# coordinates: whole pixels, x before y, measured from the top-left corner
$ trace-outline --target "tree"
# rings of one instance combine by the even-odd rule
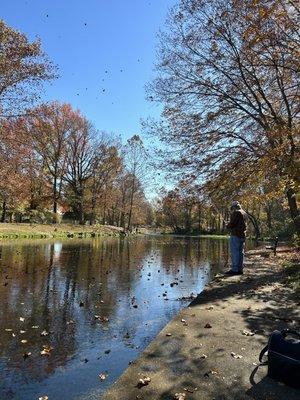
[[[68,140],[66,148],[66,170],[63,178],[69,185],[72,191],[73,195],[72,203],[74,211],[78,215],[79,223],[84,225],[84,197],[88,180],[92,176],[93,170],[92,168],[94,160],[93,143],[94,128],[89,122],[78,113],[74,113],[72,116],[72,127],[68,136]]]
[[[127,229],[131,230],[132,214],[135,196],[137,192],[138,186],[138,181],[140,184],[146,173],[145,167],[146,155],[144,146],[142,141],[139,135],[133,135],[127,142],[125,149],[125,161],[128,173],[130,174],[131,185],[130,186],[130,200],[128,218]]]
[[[10,27],[2,20],[0,20],[0,117],[7,117],[15,114],[19,114],[21,110],[30,105],[37,99],[37,90],[45,80],[50,80],[56,78],[54,65],[51,64],[42,50],[40,40],[29,42],[26,36]]]
[[[158,69],[159,76],[149,88],[149,98],[164,102],[163,122],[150,127],[169,148],[173,144],[178,150],[170,161],[173,168],[183,170],[188,174],[209,181],[217,180],[226,185],[227,180],[234,179],[237,190],[241,193],[252,179],[260,178],[261,185],[270,175],[276,174],[283,184],[296,231],[300,234],[300,220],[296,197],[297,185],[299,181],[296,155],[299,149],[300,110],[298,106],[300,89],[299,27],[300,15],[296,2],[285,0],[271,0],[267,2],[259,2],[255,0],[213,0],[209,2],[202,0],[181,0],[179,5],[173,9],[167,24],[168,30],[161,34]]]
[[[28,135],[32,139],[31,143],[35,152],[39,155],[47,171],[49,181],[52,187],[52,199],[54,218],[53,223],[57,218],[57,210],[58,202],[61,197],[62,191],[63,179],[66,173],[67,163],[67,148],[68,140],[72,134],[78,127],[74,125],[74,121],[77,121],[79,117],[79,112],[72,110],[71,106],[67,104],[61,104],[57,102],[40,106],[31,112],[31,116],[26,123],[26,127]]]

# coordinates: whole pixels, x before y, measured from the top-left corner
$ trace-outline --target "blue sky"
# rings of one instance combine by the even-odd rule
[[[45,86],[45,99],[50,100],[57,100],[71,103],[74,108],[79,108],[85,116],[93,122],[98,129],[120,135],[125,139],[140,132],[140,119],[149,116],[159,116],[159,106],[146,101],[144,86],[154,76],[155,48],[157,41],[156,35],[159,29],[163,28],[169,7],[175,4],[177,0],[18,0],[1,0],[0,17],[9,25],[23,32],[32,40],[37,36],[41,38],[43,48],[53,62],[58,65],[60,78],[51,84]]]

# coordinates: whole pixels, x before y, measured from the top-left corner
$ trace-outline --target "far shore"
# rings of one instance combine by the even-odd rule
[[[128,234],[148,234],[175,237],[183,237],[219,239],[228,239],[229,235],[211,234],[176,234],[169,232],[160,232],[150,228],[134,228],[131,233],[129,232],[125,232],[123,228],[115,226],[98,224],[94,225],[80,225],[68,223],[50,224],[24,223],[0,223],[0,240],[7,239],[43,239],[60,238],[65,239],[70,238],[90,238],[106,236],[124,236]]]
[[[30,238],[34,239],[45,238],[88,238],[106,236],[119,236],[124,234],[124,228],[106,225],[95,225],[91,226],[87,225],[80,225],[61,223],[63,224],[53,224],[7,223],[0,223],[0,239],[21,239]]]

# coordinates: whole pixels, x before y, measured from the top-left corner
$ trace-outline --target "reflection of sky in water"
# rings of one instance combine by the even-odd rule
[[[0,297],[2,307],[0,313],[0,349],[1,353],[0,370],[0,399],[32,400],[47,394],[50,400],[82,399],[88,393],[90,399],[95,398],[121,374],[130,360],[134,360],[172,317],[190,302],[179,298],[201,292],[210,278],[210,270],[224,265],[228,242],[219,240],[154,237],[139,237],[122,240],[114,238],[56,242],[15,242],[2,245]],[[44,344],[50,344],[54,349],[49,357],[39,355]],[[97,376],[104,372],[109,375],[103,383]],[[95,319],[95,315],[109,318],[108,323]],[[24,360],[23,352],[32,352],[31,356]],[[45,337],[39,334],[44,330],[51,333]],[[27,344],[21,344],[22,339],[28,340]],[[25,322],[20,321],[20,317],[25,317]],[[40,326],[36,330],[31,326]],[[9,333],[4,329],[13,329]]]

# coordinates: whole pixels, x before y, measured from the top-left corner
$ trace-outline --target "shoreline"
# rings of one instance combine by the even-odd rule
[[[136,235],[144,235],[164,237],[174,237],[221,239],[225,240],[229,238],[229,235],[204,234],[194,235],[182,235],[154,232],[145,228],[140,228],[138,233],[125,233],[123,228],[109,225],[95,225],[91,226],[87,225],[61,224],[53,224],[7,223],[0,223],[0,241],[4,240],[27,239],[53,239],[58,238],[63,239],[104,237],[111,236],[120,237]]]
[[[0,223],[0,241],[7,239],[48,239],[59,238],[63,239],[74,238],[89,238],[111,236],[124,236],[123,228],[113,226],[105,225],[84,226],[69,224],[37,224],[15,223]]]
[[[134,399],[147,400],[169,400],[173,399],[188,400],[244,400],[257,399],[280,400],[297,400],[299,391],[267,378],[267,366],[259,366],[258,356],[261,350],[267,343],[269,335],[274,329],[297,328],[300,322],[300,306],[296,291],[287,284],[287,276],[283,264],[288,257],[299,266],[299,252],[279,246],[277,256],[263,249],[248,250],[245,262],[245,273],[241,276],[225,277],[219,274],[189,306],[181,310],[178,315],[169,322],[138,358],[124,372],[121,376],[103,395],[102,400],[130,400]],[[150,383],[139,387],[139,379],[150,378]],[[89,396],[83,398],[88,400]]]

